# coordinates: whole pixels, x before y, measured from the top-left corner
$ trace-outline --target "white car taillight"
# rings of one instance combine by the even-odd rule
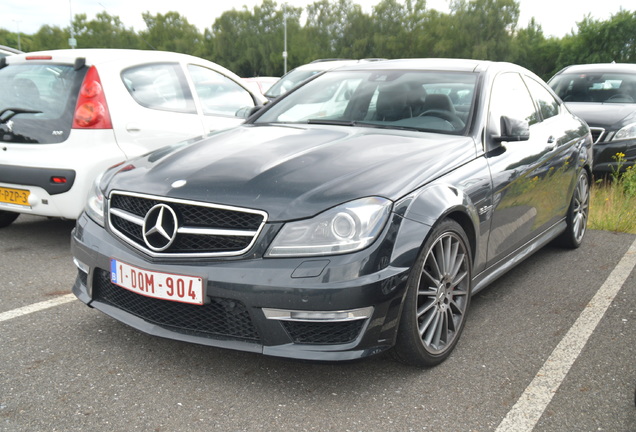
[[[81,86],[73,120],[73,129],[112,129],[112,124],[106,100],[97,69],[93,65],[88,71]]]

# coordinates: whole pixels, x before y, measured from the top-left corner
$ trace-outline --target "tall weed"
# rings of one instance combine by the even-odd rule
[[[613,157],[618,163],[618,167],[612,171],[609,181],[598,181],[592,189],[590,211],[588,226],[592,229],[631,233],[636,235],[636,168],[630,166],[623,170],[625,154],[618,153]]]

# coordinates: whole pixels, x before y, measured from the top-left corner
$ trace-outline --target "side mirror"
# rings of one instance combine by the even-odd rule
[[[243,107],[237,110],[235,114],[236,117],[247,119],[248,118],[252,115],[260,110],[264,106],[260,105],[256,105],[258,106],[248,107]]]
[[[525,120],[517,119],[505,116],[502,116],[500,121],[501,123],[501,136],[494,137],[495,142],[512,141],[524,141],[529,140],[530,135],[529,128],[529,122]]]

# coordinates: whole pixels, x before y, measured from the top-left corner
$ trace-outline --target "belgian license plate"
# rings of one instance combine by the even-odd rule
[[[28,198],[30,193],[28,190],[16,189],[0,187],[0,202],[17,205],[24,206],[29,206]]]
[[[111,282],[119,286],[135,293],[154,298],[178,302],[200,305],[204,304],[203,287],[203,281],[201,277],[175,274],[151,271],[132,266],[115,259],[111,259]]]

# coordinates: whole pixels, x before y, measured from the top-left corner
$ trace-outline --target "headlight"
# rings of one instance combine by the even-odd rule
[[[631,139],[636,138],[636,123],[632,123],[632,124],[627,125],[619,130],[614,136],[612,140],[618,140]]]
[[[370,197],[349,202],[326,211],[309,220],[298,221],[285,224],[272,243],[265,256],[280,257],[318,256],[348,253],[363,249],[369,245],[377,238],[389,217],[392,205],[391,201],[377,197]]]
[[[104,227],[104,210],[105,198],[100,186],[103,175],[103,174],[98,175],[89,191],[85,208],[86,214],[94,221]]]

